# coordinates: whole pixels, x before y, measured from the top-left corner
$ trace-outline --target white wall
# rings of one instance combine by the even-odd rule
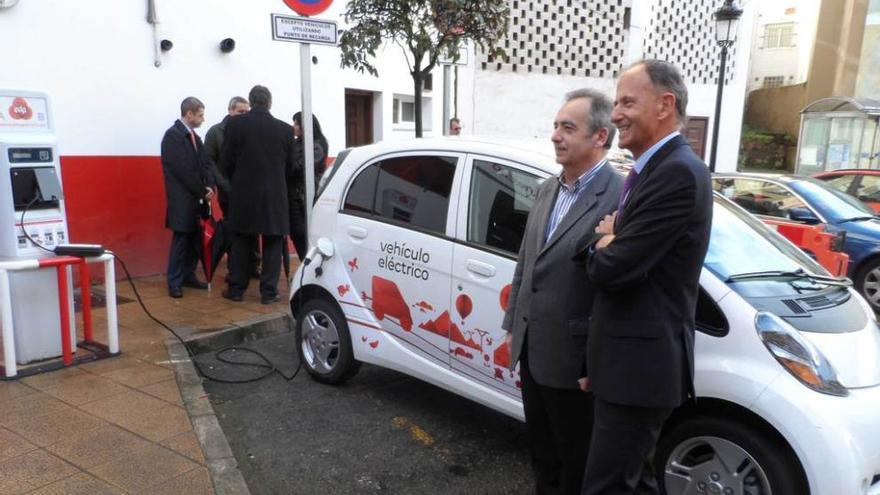
[[[750,2],[756,4],[756,14],[754,18],[751,40],[752,55],[749,67],[748,91],[761,88],[764,77],[785,76],[784,85],[799,84],[805,82],[808,74],[820,4],[820,0],[787,0],[770,2]],[[794,46],[785,48],[763,48],[764,29],[767,24],[788,23],[794,23]]]
[[[26,0],[11,9],[0,9],[0,49],[0,67],[17,69],[4,71],[0,83],[3,87],[47,91],[51,96],[62,155],[158,155],[162,133],[178,117],[180,100],[192,94],[206,103],[206,121],[201,133],[224,117],[230,96],[245,96],[254,84],[266,85],[273,92],[273,115],[287,122],[300,109],[299,44],[271,40],[270,13],[296,15],[279,0],[262,0],[243,3],[231,0],[158,0],[159,38],[172,40],[175,48],[161,56],[161,67],[153,66],[153,38],[151,25],[146,22],[147,1],[92,0],[88,2]],[[391,125],[391,94],[396,93],[413,94],[412,83],[399,48],[393,46],[381,53],[378,63],[379,78],[339,69],[339,54],[336,48],[312,44],[311,51],[319,60],[312,68],[313,112],[319,117],[333,156],[345,146],[345,87],[380,92],[374,114],[383,127],[374,130],[377,137],[410,137],[412,133],[394,132]],[[438,68],[434,84],[432,129],[442,131],[442,77]],[[343,29],[341,15],[345,2],[339,1],[317,18],[337,20]],[[238,47],[229,55],[219,52],[219,41],[228,37],[235,39]]]

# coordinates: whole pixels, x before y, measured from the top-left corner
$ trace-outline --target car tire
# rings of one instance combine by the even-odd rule
[[[807,495],[809,491],[800,464],[787,444],[774,432],[765,428],[758,428],[735,421],[710,417],[698,417],[681,422],[664,432],[658,443],[655,458],[655,466],[662,493],[669,495],[678,495],[686,493],[713,493],[733,495]]]
[[[861,266],[856,274],[854,283],[857,290],[865,299],[875,312],[880,312],[880,258],[872,258],[867,261]]]
[[[308,301],[303,306],[296,321],[295,336],[296,348],[301,364],[314,380],[329,384],[339,384],[354,376],[360,368],[360,362],[354,358],[351,338],[346,319],[339,308],[335,303],[320,298]]]

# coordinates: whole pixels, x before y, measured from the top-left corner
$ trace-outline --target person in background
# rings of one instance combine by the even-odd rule
[[[454,117],[450,119],[449,124],[449,136],[458,136],[461,134],[462,126],[459,118]]]
[[[300,260],[305,256],[307,245],[307,223],[305,201],[305,179],[304,175],[292,177],[288,185],[288,201],[290,209],[290,236]],[[320,180],[326,168],[326,161],[329,151],[328,141],[324,135],[317,117],[313,113],[312,117],[315,189],[317,191]],[[305,170],[305,162],[304,141],[301,111],[293,115],[293,130],[295,138],[295,150],[296,162],[299,170]]]
[[[587,278],[583,260],[574,258],[591,238],[598,223],[616,208],[623,182],[605,158],[616,131],[610,121],[612,106],[610,99],[598,91],[583,89],[568,93],[555,119],[552,138],[558,163],[563,167],[562,173],[542,184],[528,219],[511,285],[510,302],[502,324],[510,346],[511,370],[519,361],[522,380],[522,397],[532,463],[536,481],[535,493],[573,495],[580,493],[590,440],[593,398],[579,383],[586,375],[586,345],[594,287]]]
[[[271,115],[272,96],[268,88],[257,85],[250,90],[249,98],[252,108],[248,113],[231,118],[227,123],[220,165],[220,169],[231,181],[229,229],[235,234],[232,247],[228,288],[222,294],[225,299],[241,301],[249,283],[250,251],[258,235],[262,237],[262,269],[260,277],[261,303],[270,304],[279,300],[278,286],[282,257],[282,243],[289,230],[289,216],[287,184],[291,176],[302,171],[296,169],[292,127]]]
[[[196,97],[186,97],[180,105],[181,117],[165,132],[161,144],[161,160],[166,196],[166,228],[173,231],[167,270],[167,284],[170,297],[179,298],[183,297],[182,286],[207,290],[207,284],[198,280],[195,273],[199,258],[198,253],[201,245],[198,224],[199,204],[202,199],[209,201],[213,196],[214,181],[210,163],[204,153],[202,139],[193,131],[204,122],[204,104]]]
[[[218,191],[218,202],[224,217],[229,217],[229,197],[231,189],[229,178],[224,176],[219,169],[219,165],[224,142],[225,127],[231,117],[247,113],[251,109],[248,100],[240,96],[236,96],[230,99],[227,109],[228,113],[222,121],[209,128],[205,140],[205,149],[208,156],[211,160]],[[260,254],[259,247],[256,242],[251,248],[251,267],[250,272],[252,277],[259,278]],[[231,248],[231,242],[225,242],[223,251],[228,252]]]

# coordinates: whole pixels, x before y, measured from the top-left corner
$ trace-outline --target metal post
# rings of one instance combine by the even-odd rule
[[[443,66],[443,131],[442,135],[447,136],[449,135],[449,123],[451,116],[450,106],[451,82],[451,66],[447,64]]]
[[[61,328],[62,358],[65,366],[69,366],[73,364],[73,349],[71,336],[70,334],[71,328],[69,316],[70,304],[69,306],[68,277],[67,266],[60,264],[55,267],[57,273]]]
[[[315,180],[314,169],[314,141],[312,119],[311,96],[311,65],[310,44],[301,42],[300,47],[302,106],[302,121],[305,162],[305,172],[304,170],[306,196],[305,200],[306,232],[308,232],[315,190],[314,185]],[[297,253],[300,258],[304,257],[306,253]],[[308,249],[308,234],[305,245]]]
[[[119,354],[119,343],[118,332],[116,284],[115,273],[115,257],[104,254],[104,273],[105,287],[106,307],[107,329],[108,349],[111,354]]]
[[[709,169],[714,173],[716,169],[716,160],[718,139],[720,124],[722,98],[725,74],[725,69],[727,53],[727,45],[722,45],[716,101],[715,112],[715,121],[713,127],[713,131],[711,147]]]
[[[84,341],[89,343],[93,342],[93,333],[91,307],[90,276],[88,263],[84,259],[80,264],[80,284],[82,305],[83,323],[83,329]]]
[[[8,270],[0,270],[0,326],[2,326],[2,338],[4,350],[5,378],[11,378],[17,376],[15,347],[14,340],[11,292]]]

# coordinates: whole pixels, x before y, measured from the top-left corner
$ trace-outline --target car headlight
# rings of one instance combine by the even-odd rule
[[[763,343],[778,362],[797,379],[809,388],[822,393],[838,396],[848,396],[848,391],[838,380],[836,372],[831,364],[817,348],[796,329],[777,315],[767,312],[759,311],[755,320],[756,329]]]

